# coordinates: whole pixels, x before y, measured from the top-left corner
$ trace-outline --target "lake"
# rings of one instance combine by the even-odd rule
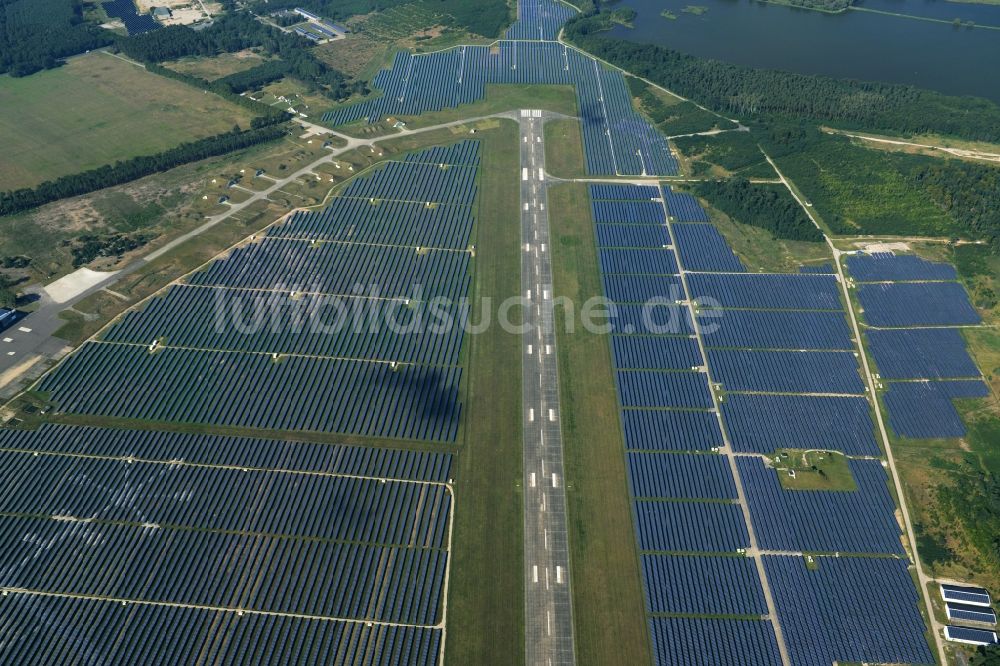
[[[618,5],[633,8],[637,13],[633,28],[618,26],[609,34],[637,42],[658,44],[685,53],[745,65],[848,78],[905,83],[958,95],[976,95],[1000,102],[1000,30],[965,27],[853,10],[834,15],[747,0],[624,0]],[[1000,26],[1000,6],[962,4],[937,0],[863,0],[858,7],[949,20],[957,18],[979,24]],[[690,4],[708,8],[700,15],[681,11]],[[666,8],[678,17],[672,21],[660,15]]]

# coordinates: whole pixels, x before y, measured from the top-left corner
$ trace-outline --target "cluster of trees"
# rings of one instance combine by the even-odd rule
[[[773,1],[796,7],[832,12],[839,12],[845,10],[853,4],[853,0],[760,0],[765,2],[769,1]]]
[[[705,111],[693,103],[688,101],[667,105],[653,92],[647,82],[630,76],[628,82],[631,94],[639,99],[644,112],[662,133],[669,135],[687,134],[715,129],[734,129],[736,124]]]
[[[65,176],[52,181],[47,181],[35,187],[0,193],[0,216],[21,212],[60,199],[83,194],[123,183],[187,163],[231,152],[278,139],[285,134],[285,127],[273,124],[240,132],[237,128],[230,132],[187,143],[151,156],[140,156],[76,174]]]
[[[938,206],[964,227],[989,241],[995,249],[1000,249],[1000,168],[955,160],[923,160],[909,171],[909,178],[923,189]]]
[[[700,182],[695,188],[695,193],[737,221],[767,230],[776,238],[801,241],[822,242],[824,237],[785,189],[774,186],[756,185],[743,178]]]
[[[255,11],[263,13],[286,8],[301,7],[311,10],[317,14],[335,20],[344,20],[352,16],[366,14],[408,4],[422,5],[434,11],[451,17],[452,25],[486,37],[497,37],[510,24],[512,17],[512,9],[506,0],[399,0],[258,0],[254,7]]]
[[[754,119],[799,118],[859,129],[907,134],[933,132],[975,140],[1000,141],[1000,106],[985,99],[949,96],[904,85],[855,81],[752,68],[693,57],[660,46],[634,43],[601,35],[611,22],[606,11],[572,19],[566,26],[565,36],[582,48],[616,65],[698,101],[717,112]]]
[[[293,76],[336,100],[345,98],[356,92],[368,92],[364,82],[352,82],[348,77],[317,59],[309,50],[310,43],[303,37],[282,32],[256,21],[248,14],[240,12],[221,17],[209,28],[197,31],[185,26],[172,26],[159,30],[119,40],[118,47],[126,55],[149,64],[154,64],[187,56],[212,56],[226,52],[234,52],[257,46],[270,54],[277,56],[279,60],[266,62],[247,71],[234,74],[214,83],[210,89],[214,92],[227,91],[239,93],[288,75]]]
[[[83,266],[100,257],[121,257],[126,253],[141,247],[149,241],[151,237],[141,234],[129,234],[120,232],[104,235],[85,234],[79,237],[74,241],[67,240],[62,244],[71,246],[74,269]]]
[[[59,65],[60,59],[110,44],[112,40],[111,34],[83,21],[79,0],[0,0],[0,73],[6,72],[14,76],[25,76],[43,69],[50,69]]]

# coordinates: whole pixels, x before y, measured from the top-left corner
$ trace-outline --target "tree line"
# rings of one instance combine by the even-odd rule
[[[64,198],[76,196],[127,182],[184,164],[250,147],[275,140],[285,135],[286,130],[282,125],[273,124],[242,131],[237,128],[230,132],[183,144],[154,155],[136,157],[76,174],[64,176],[52,181],[47,181],[33,188],[26,188],[0,193],[0,215],[8,215],[20,212]]]
[[[634,43],[601,35],[613,22],[614,12],[599,11],[572,19],[565,27],[565,36],[577,46],[628,71],[698,101],[717,112],[752,119],[799,118],[858,129],[906,134],[932,132],[975,140],[1000,142],[1000,106],[981,98],[951,96],[906,85],[836,79],[827,77],[753,68],[697,58],[655,45]]]

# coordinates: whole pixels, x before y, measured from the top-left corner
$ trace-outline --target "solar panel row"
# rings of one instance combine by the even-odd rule
[[[134,0],[114,0],[100,3],[108,17],[121,19],[124,24],[129,35],[141,34],[159,29],[161,25],[149,14],[138,14]]]
[[[659,225],[606,224],[597,224],[597,243],[599,247],[604,248],[616,247],[621,248],[665,248],[669,246],[670,240],[665,226]]]
[[[626,449],[645,450],[701,451],[721,447],[724,443],[716,414],[708,411],[625,409],[622,413]]]
[[[634,505],[636,518],[636,529],[640,550],[647,551],[700,553],[705,552],[732,553],[739,549],[749,547],[749,537],[742,510],[737,503],[676,501],[636,501]]]
[[[742,310],[702,310],[698,317],[703,338],[707,346],[717,348],[773,349],[794,350],[855,350],[850,330],[843,312],[812,311],[808,312],[790,311]]]
[[[632,225],[654,225],[665,230],[665,215],[662,203],[644,198],[639,200],[619,199],[592,199],[591,207],[593,220],[598,224],[609,223],[618,223]],[[601,187],[610,188],[615,186],[606,185]],[[592,184],[591,188],[598,187]],[[621,196],[625,196],[624,192]]]
[[[330,206],[318,211],[299,211],[292,214],[287,222],[270,227],[268,237],[298,239],[312,241],[338,241],[377,245],[394,245],[458,250],[468,248],[474,220],[471,206],[439,205],[428,207],[425,202],[390,201],[383,199],[373,203],[366,199],[339,198],[331,200]]]
[[[617,372],[617,382],[620,401],[623,407],[645,407],[650,408],[663,407],[709,409],[713,404],[705,373],[699,372],[634,371],[630,370]]]
[[[866,334],[881,379],[939,379],[980,377],[980,372],[967,351],[965,341],[960,331],[946,328],[933,329],[869,329]]]
[[[642,555],[643,576],[647,582],[647,611],[654,614],[760,616],[768,613],[761,585],[753,561],[744,557],[651,555]]]
[[[722,411],[734,449],[741,452],[768,454],[779,448],[810,448],[839,451],[849,455],[879,456],[880,450],[875,438],[870,404],[865,398],[781,395],[735,394],[726,397],[722,405]]]
[[[60,597],[13,594],[0,599],[0,615],[3,619],[0,661],[13,664],[130,663],[165,666],[203,662],[222,665],[261,666],[276,663],[373,663],[401,666],[437,664],[443,631],[437,628],[398,626],[349,621],[334,621],[247,612],[241,615],[230,611],[113,602]]]
[[[661,193],[658,187],[650,185],[608,184],[590,184],[589,189],[591,198],[594,202],[600,200],[623,201],[636,201],[657,199],[661,197]]]
[[[782,663],[772,625],[765,621],[706,618],[662,618],[654,617],[649,620],[653,644],[655,662],[660,666],[717,666],[721,664],[740,664],[744,666],[776,666]]]
[[[627,457],[631,494],[638,498],[700,499],[735,499],[737,495],[734,481],[725,457],[711,454],[628,452]]]
[[[555,40],[562,25],[577,13],[574,9],[565,4],[551,0],[520,0],[517,4],[517,20],[507,31],[506,35],[507,39],[546,40]]]
[[[871,326],[880,327],[956,326],[978,324],[982,320],[969,301],[964,286],[954,282],[928,282],[924,283],[886,283],[862,284],[858,289],[858,297],[866,320]]]
[[[700,222],[705,223],[709,222],[709,217],[707,213],[698,202],[696,198],[689,194],[674,192],[670,187],[663,187],[663,195],[670,215],[674,221],[679,223]]]
[[[36,430],[0,429],[0,449],[6,450],[136,460],[184,461],[197,465],[213,465],[245,469],[266,469],[279,468],[286,471],[443,483],[450,478],[452,457],[445,453],[408,451],[267,439],[142,430],[125,430],[51,424],[45,423]]]
[[[857,360],[852,352],[815,351],[809,352],[711,349],[706,352],[709,366],[713,374],[713,380],[729,392],[747,391],[777,393],[848,394],[860,395],[864,393],[864,386],[859,375]]]
[[[618,370],[637,369],[688,370],[702,363],[701,356],[696,340],[691,337],[617,335],[612,337],[612,353],[615,366]]]
[[[162,296],[151,300],[140,310],[131,311],[115,326],[100,336],[104,341],[148,345],[159,339],[172,346],[209,350],[301,355],[431,365],[457,365],[463,340],[468,311],[459,304],[434,303],[433,310],[427,302],[360,298],[342,298],[326,295],[294,295],[288,291],[268,291],[237,289],[209,289],[178,284]]]
[[[931,262],[914,255],[895,255],[891,253],[875,253],[870,255],[858,254],[848,256],[846,262],[849,273],[859,282],[908,281],[952,281],[957,279],[957,272],[951,264]]]
[[[673,231],[678,252],[685,271],[708,272],[721,272],[744,273],[747,269],[733,252],[724,238],[712,224],[684,224],[675,226]]]
[[[696,274],[687,277],[692,297],[703,307],[780,310],[843,310],[835,276],[791,274]]]
[[[444,486],[375,479],[205,466],[167,466],[163,464],[28,453],[0,452],[0,461],[10,481],[0,496],[0,513],[45,516],[78,516],[113,522],[136,522],[180,529],[198,529],[245,533],[274,534],[318,539],[438,548],[446,547],[450,495]],[[325,507],[321,515],[312,510],[319,506]]]

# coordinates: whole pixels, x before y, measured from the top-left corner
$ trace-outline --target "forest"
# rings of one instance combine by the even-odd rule
[[[283,125],[273,124],[267,126],[241,131],[236,128],[230,132],[183,144],[155,155],[137,157],[43,183],[35,187],[0,193],[0,216],[21,212],[60,199],[79,195],[127,182],[184,164],[275,140],[285,135],[286,131]]]
[[[113,40],[112,35],[102,29],[83,22],[79,0],[0,0],[0,74],[7,72],[13,76],[25,76],[44,69],[50,69],[58,66],[60,59],[110,44]]]
[[[121,52],[134,59],[149,63],[159,63],[187,56],[212,56],[258,46],[281,61],[265,62],[250,70],[229,76],[219,88],[238,93],[277,79],[285,75],[290,75],[317,89],[333,100],[343,99],[356,92],[364,93],[368,90],[363,82],[353,82],[343,74],[320,61],[307,48],[312,44],[300,36],[281,32],[258,22],[246,13],[234,13],[216,20],[212,27],[197,31],[184,26],[172,26],[156,31],[119,40],[117,44]]]
[[[785,123],[756,128],[755,135],[781,169],[814,204],[834,234],[860,234],[922,235],[943,237],[964,236],[987,240],[995,249],[1000,250],[1000,168],[981,163],[879,150],[859,144],[847,137],[827,134],[806,123]]]
[[[806,119],[841,127],[910,135],[928,132],[975,140],[1000,142],[1000,106],[984,99],[952,96],[904,85],[846,80],[752,68],[693,57],[659,46],[614,39],[601,34],[614,22],[614,12],[600,12],[571,20],[565,27],[565,38],[583,49],[632,73],[650,80],[721,113],[735,115],[748,120],[765,120],[779,118]]]
[[[743,178],[705,181],[697,184],[694,189],[695,193],[736,221],[769,231],[775,238],[800,241],[823,242],[823,235],[784,188],[779,186],[757,185]]]

